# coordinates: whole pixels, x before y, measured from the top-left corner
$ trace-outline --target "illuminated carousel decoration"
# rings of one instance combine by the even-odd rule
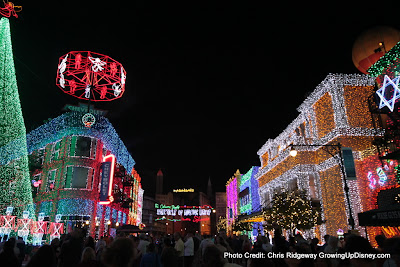
[[[111,101],[120,98],[123,94],[125,90],[126,72],[121,64],[108,56],[88,51],[72,51],[60,57],[59,62],[56,81],[57,86],[65,93],[80,99],[97,102],[98,101]],[[95,119],[94,115],[88,112],[82,118],[82,122],[86,127],[90,127],[95,123]]]

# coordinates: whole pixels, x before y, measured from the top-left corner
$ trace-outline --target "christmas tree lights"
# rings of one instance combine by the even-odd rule
[[[396,65],[398,65],[393,63],[400,58],[400,42],[399,42],[382,57],[370,67],[367,71],[371,76],[376,77],[377,77],[382,74],[389,69],[390,71],[390,66]]]
[[[33,209],[31,188],[28,165],[26,138],[26,131],[22,114],[18,91],[13,58],[9,20],[4,17],[0,19],[0,118],[0,201],[1,205],[10,205],[14,207],[14,215],[21,217],[23,211],[27,209],[30,213],[31,218],[35,214]],[[6,206],[0,206],[2,210]]]
[[[277,194],[273,197],[272,208],[269,209],[263,212],[265,219],[270,226],[275,223],[284,229],[290,230],[292,234],[295,229],[299,229],[304,230],[311,229],[317,225],[322,223],[321,215],[318,209],[312,207],[310,200],[306,197],[306,192],[302,191],[296,191],[288,192],[284,191]]]

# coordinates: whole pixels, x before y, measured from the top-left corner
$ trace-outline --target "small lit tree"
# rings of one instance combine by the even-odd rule
[[[320,209],[312,207],[311,202],[307,197],[305,191],[293,191],[291,192],[282,192],[275,195],[272,201],[272,208],[264,211],[264,217],[268,225],[272,225],[276,224],[282,228],[290,231],[294,234],[295,229],[308,230],[322,223]]]
[[[227,221],[225,217],[220,216],[217,223],[217,231],[219,232],[223,230],[223,231],[227,231]]]

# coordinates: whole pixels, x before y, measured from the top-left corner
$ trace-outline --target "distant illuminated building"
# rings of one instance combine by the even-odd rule
[[[226,198],[227,208],[226,212],[227,230],[228,234],[232,234],[233,233],[232,226],[235,222],[239,213],[240,206],[238,201],[239,187],[240,183],[241,175],[239,170],[237,170],[233,177],[229,179],[226,185]]]

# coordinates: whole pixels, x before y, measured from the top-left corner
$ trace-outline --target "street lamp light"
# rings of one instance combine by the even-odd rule
[[[297,156],[297,151],[294,147],[322,147],[326,148],[333,147],[337,149],[338,149],[339,153],[340,161],[339,163],[343,178],[344,182],[344,189],[345,195],[347,202],[349,214],[348,224],[349,224],[352,230],[354,229],[355,225],[354,219],[352,214],[352,210],[349,195],[349,188],[347,182],[347,176],[344,167],[344,163],[342,151],[342,145],[339,143],[335,144],[323,145],[316,144],[302,145],[291,145],[290,153],[289,151],[290,156],[295,157]],[[331,155],[332,157],[336,156],[328,150],[324,150]]]
[[[297,156],[297,151],[293,146],[292,144],[291,148],[290,153],[289,151],[290,156],[295,157]]]

